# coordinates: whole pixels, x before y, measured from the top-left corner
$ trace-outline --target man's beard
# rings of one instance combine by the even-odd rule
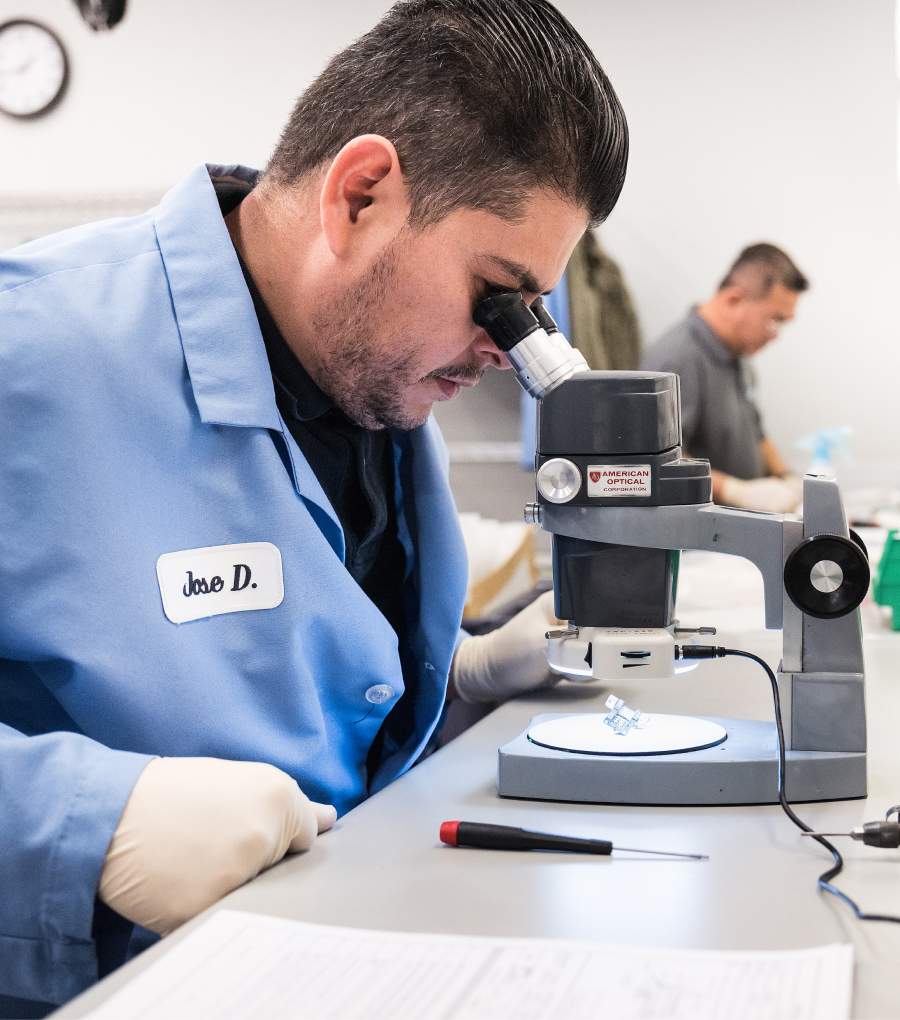
[[[417,414],[403,406],[403,394],[411,386],[425,379],[441,377],[477,381],[483,372],[478,366],[449,366],[437,369],[423,378],[416,374],[416,342],[408,337],[379,338],[376,329],[386,296],[396,277],[398,246],[401,242],[397,238],[384,252],[359,284],[336,301],[332,307],[311,321],[321,342],[317,381],[322,389],[349,418],[366,429],[395,428],[409,431],[424,424],[429,412]]]

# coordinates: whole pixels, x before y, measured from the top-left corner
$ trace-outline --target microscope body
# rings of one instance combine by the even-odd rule
[[[786,793],[791,800],[826,800],[866,796],[866,728],[861,628],[857,608],[868,588],[869,570],[864,547],[848,529],[838,489],[833,479],[809,475],[804,478],[803,518],[720,507],[712,503],[709,463],[682,456],[679,380],[673,373],[589,371],[583,357],[565,341],[539,299],[528,306],[517,292],[502,292],[479,301],[472,316],[508,358],[524,390],[539,400],[536,464],[537,501],[526,507],[526,519],[552,533],[556,615],[569,626],[548,636],[548,662],[560,673],[612,682],[625,676],[667,679],[674,674],[678,566],[682,550],[707,550],[744,557],[754,563],[763,577],[765,626],[784,633],[778,679],[786,743]],[[622,804],[713,804],[770,803],[777,800],[777,751],[774,722],[657,715],[656,731],[676,734],[671,742],[631,729],[626,744],[598,740],[591,715],[536,716],[526,732],[499,750],[498,791],[502,796]]]
[[[589,372],[578,373],[548,394],[539,404],[536,464],[537,514],[547,514],[554,521],[552,547],[556,615],[580,628],[668,628],[673,626],[680,548],[606,541],[594,534],[594,524],[605,519],[595,511],[706,505],[712,500],[709,462],[682,458],[677,376],[663,373]]]
[[[709,462],[682,456],[679,379],[671,373],[589,372],[576,373],[545,395],[539,406],[536,466],[537,501],[526,508],[526,517],[551,533],[556,614],[570,625],[548,636],[548,657],[554,670],[615,682],[617,677],[669,677],[673,676],[678,572],[681,550],[701,549],[741,556],[755,563],[763,577],[766,628],[783,631],[783,650],[778,676],[788,754],[787,785],[792,798],[804,800],[858,797],[866,795],[866,733],[861,632],[857,608],[869,584],[865,554],[850,535],[835,482],[808,475],[804,481],[804,518],[726,508],[712,503]],[[722,719],[728,738],[721,748],[616,761],[550,750],[532,745],[526,755],[541,760],[539,780],[512,744],[500,750],[500,793],[507,795],[627,803],[758,803],[776,800],[774,727],[770,723]]]

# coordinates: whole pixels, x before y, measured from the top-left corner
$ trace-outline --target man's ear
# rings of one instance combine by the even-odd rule
[[[749,297],[746,288],[739,284],[731,284],[721,289],[720,294],[728,308],[733,308]]]
[[[410,207],[406,188],[395,147],[390,141],[380,135],[361,135],[349,141],[335,157],[325,175],[320,194],[320,216],[323,233],[333,254],[340,258],[353,254],[378,251],[390,243],[407,221]]]

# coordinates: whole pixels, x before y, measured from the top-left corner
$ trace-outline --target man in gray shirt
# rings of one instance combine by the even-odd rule
[[[713,497],[718,503],[758,510],[786,512],[796,509],[802,494],[799,479],[791,476],[776,447],[766,435],[753,395],[753,373],[747,359],[776,338],[782,325],[793,318],[799,294],[808,289],[808,281],[784,252],[772,244],[759,243],[743,249],[712,297],[690,311],[685,319],[667,332],[643,356],[642,369],[676,372],[681,380],[683,446],[691,456],[709,459],[713,477]]]

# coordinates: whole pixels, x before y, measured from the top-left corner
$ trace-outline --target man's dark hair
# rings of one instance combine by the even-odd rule
[[[769,243],[758,243],[747,247],[741,252],[719,285],[719,290],[737,283],[743,283],[749,276],[752,280],[751,289],[755,297],[764,297],[775,283],[779,283],[789,290],[799,293],[807,290],[809,286],[808,280],[784,251]]]
[[[394,143],[411,199],[411,222],[419,227],[438,221],[457,208],[481,209],[515,222],[521,215],[527,191],[547,187],[587,211],[592,225],[604,221],[614,206],[623,185],[628,153],[628,132],[624,113],[607,77],[583,39],[557,10],[544,0],[404,0],[392,7],[376,26],[336,56],[298,100],[265,173],[276,184],[289,186],[333,158],[350,139],[366,133],[380,134]]]

